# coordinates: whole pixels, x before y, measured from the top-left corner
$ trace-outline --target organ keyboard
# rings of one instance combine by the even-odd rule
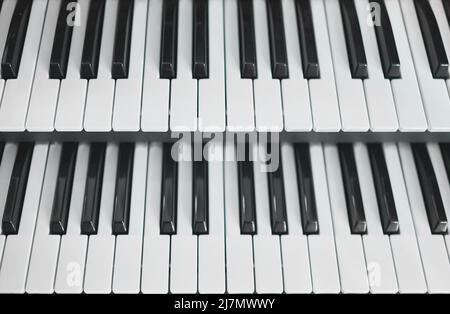
[[[450,0],[32,0],[0,0],[0,186],[0,293],[450,293],[450,239],[447,218],[450,214],[450,87],[448,55],[450,51]]]

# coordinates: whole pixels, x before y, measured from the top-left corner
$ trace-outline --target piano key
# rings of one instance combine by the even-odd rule
[[[177,208],[178,200],[177,202],[178,192],[177,188],[178,172],[178,162],[173,159],[172,152],[172,145],[167,143],[163,145],[162,181],[162,185],[160,217],[160,230],[161,234],[168,234],[166,235],[176,234],[177,230]]]
[[[269,31],[269,42],[271,55],[272,73],[273,78],[284,79],[289,77],[288,61],[287,57],[285,33],[283,21],[283,12],[282,5],[281,1],[268,0],[266,1],[267,11],[267,15]]]
[[[368,233],[363,236],[363,240],[368,276],[369,288],[371,293],[398,293],[398,287],[396,273],[389,236],[388,234],[383,233],[383,226],[379,211],[377,200],[376,186],[374,186],[374,180],[373,175],[376,176],[376,172],[371,169],[371,146],[367,146],[361,143],[356,143],[354,147],[355,157],[358,174],[360,181],[362,199],[365,207],[368,227]],[[385,164],[383,148],[380,144],[370,144],[375,146],[379,150]],[[386,165],[384,165],[385,175],[389,181]]]
[[[255,34],[255,26],[254,15],[253,0],[238,0],[238,10],[239,32],[240,57],[241,71],[241,78],[254,79],[258,77],[257,68],[256,41]]]
[[[134,151],[134,143],[120,143],[119,150],[118,165],[116,179],[114,210],[112,223],[113,225],[113,235],[128,234],[130,211],[131,191]]]
[[[450,3],[446,0],[442,0],[442,4],[445,12],[446,17],[447,15],[447,20],[450,20]]]
[[[29,263],[26,285],[25,289],[27,293],[54,293],[54,284],[60,244],[60,235],[49,235],[49,224],[51,213],[53,199],[58,172],[58,168],[61,152],[62,144],[55,143],[50,146],[41,196],[32,247],[31,255]]]
[[[300,203],[301,220],[303,233],[307,235],[312,234],[319,234],[319,224],[318,220],[314,184],[314,180],[312,174],[310,151],[310,145],[306,143],[303,144],[296,144],[294,145],[296,169],[298,184],[298,192]]]
[[[338,147],[343,182],[346,204],[350,226],[350,230],[352,234],[363,234],[367,232],[367,225],[361,196],[360,185],[356,167],[355,159],[352,144],[339,144]]]
[[[380,216],[384,234],[392,234],[399,233],[399,223],[390,180],[382,145],[378,143],[375,143],[367,145],[370,161],[377,199]]]
[[[61,0],[60,5],[56,27],[50,61],[49,74],[50,78],[55,79],[62,79],[66,78],[66,75],[71,47],[72,37],[74,26],[67,22],[67,8],[71,7],[70,4],[74,2],[71,0]],[[76,10],[74,14],[77,14]],[[75,3],[78,5],[78,2]]]
[[[147,10],[147,1],[143,0],[134,0],[133,23],[131,34],[132,41],[131,42],[129,61],[128,78],[116,80],[115,94],[113,110],[112,129],[115,131],[138,131],[140,127],[141,99],[142,85],[142,78],[144,67],[145,41],[146,22]]]
[[[426,214],[426,210],[423,197],[421,195],[421,190],[418,171],[414,162],[414,155],[412,147],[405,143],[398,143],[402,164],[404,180],[407,189],[409,200],[411,214],[413,219],[425,275],[429,293],[448,292],[450,289],[450,265],[448,262],[448,256],[444,239],[441,235],[433,234],[427,221]]]
[[[31,164],[34,147],[33,143],[24,142],[19,145],[16,158],[9,183],[8,193],[2,219],[2,233],[5,235],[18,234],[19,230],[25,196]]]
[[[427,53],[431,71],[434,78],[448,78],[448,60],[436,20],[434,16],[433,11],[428,1],[420,1],[414,0],[415,9]]]
[[[269,171],[267,176],[269,191],[269,202],[272,234],[276,234],[280,235],[288,233],[288,224],[286,210],[285,189],[284,185],[284,181],[282,169],[282,162],[280,158],[278,169],[272,172]]]
[[[281,235],[281,248],[283,271],[284,293],[312,293],[312,284],[308,245],[308,239],[303,231],[300,210],[300,200],[301,196],[298,193],[294,148],[292,144],[283,143],[281,146],[282,169],[283,173],[286,199],[287,219],[289,234]]]
[[[227,61],[226,70],[226,84],[227,114],[227,130],[234,132],[241,131],[252,132],[255,127],[254,122],[253,85],[251,80],[241,78],[240,61],[239,23],[238,10],[238,0],[229,0],[224,3],[225,19],[225,57]]]
[[[18,74],[26,35],[30,16],[31,8],[33,4],[32,2],[24,0],[18,0],[14,12],[9,29],[2,58],[1,70],[3,79],[17,79]]]
[[[99,215],[101,205],[103,181],[105,162],[105,151],[106,145],[103,143],[91,143],[87,172],[86,187],[84,194],[83,208],[80,225],[81,233],[89,235],[98,233]]]
[[[9,1],[5,3],[4,7],[2,4],[2,9],[0,12],[0,30],[1,28],[0,37],[0,52],[4,49],[6,42],[8,31],[9,26],[15,7],[15,1]],[[0,92],[3,93],[3,89],[5,84],[5,80],[1,77],[1,70],[0,72]]]
[[[1,161],[2,160],[5,146],[5,142],[0,142],[0,163]]]
[[[160,77],[166,79],[173,79],[177,77],[177,70],[178,26],[178,0],[171,0],[167,1],[163,1],[162,14],[161,43],[160,68]]]
[[[192,68],[193,78],[199,79],[203,79],[208,78],[209,74],[209,45],[208,22],[208,1],[202,0],[196,0],[193,4],[193,61]]]
[[[301,53],[302,57],[303,74],[305,79],[315,79],[320,78],[320,66],[318,60],[318,56],[315,37],[314,30],[314,26],[312,18],[311,5],[310,0],[295,0],[299,36]]]
[[[344,153],[342,145],[338,147],[334,145],[326,144],[324,150],[330,198],[331,215],[333,223],[335,242],[341,282],[341,292],[346,293],[367,293],[369,290],[369,286],[367,274],[367,267],[364,254],[363,242],[360,234],[366,231],[366,224],[365,217],[358,220],[360,216],[355,214],[355,208],[351,209],[350,206],[355,206],[362,207],[362,202],[360,192],[358,196],[352,195],[353,198],[359,198],[359,205],[346,202],[348,190],[344,188],[346,180],[352,180],[352,184],[359,185],[359,181],[354,181],[357,177],[356,168],[352,146],[345,146],[346,151]],[[341,158],[341,163],[347,170],[340,171],[339,162]],[[349,162],[350,158],[353,165],[343,165]],[[351,166],[353,174],[347,173]],[[361,227],[359,230],[355,230],[355,226]],[[348,156],[350,148],[352,157]],[[344,161],[342,157],[348,159]],[[344,179],[345,175],[349,177]]]
[[[442,157],[447,175],[448,180],[450,183],[450,144],[448,143],[441,143],[440,146]]]
[[[359,44],[352,36],[359,37],[362,41],[358,23],[353,22],[356,26],[349,25],[350,21],[346,19],[356,21],[357,18],[355,8],[348,0],[339,1],[340,7],[337,1],[324,1],[326,14],[330,44],[330,48],[333,59],[334,72],[342,126],[343,131],[367,131],[369,128],[369,121],[362,78],[367,78],[368,75],[361,75],[363,71],[367,74],[367,61],[363,61],[366,67],[362,70],[363,65],[359,65],[358,56],[360,49],[365,58],[364,46],[361,41]],[[347,38],[347,46],[344,44]],[[350,42],[355,43],[353,47]],[[353,70],[349,71],[348,66]],[[337,13],[340,9],[341,14]]]
[[[90,79],[87,94],[84,118],[84,129],[89,132],[96,131],[102,131],[109,132],[112,128],[112,117],[114,97],[115,83],[111,76],[111,68],[114,42],[115,28],[117,17],[118,1],[108,0],[105,5],[103,23],[103,31],[101,43],[100,54],[98,64],[97,79]]]
[[[116,235],[116,244],[113,279],[112,289],[114,293],[139,293],[140,289],[141,279],[142,244],[144,225],[146,185],[147,173],[148,147],[146,143],[136,143],[134,155],[130,212],[129,225],[129,231],[127,235]]]
[[[141,293],[167,293],[169,288],[169,267],[170,245],[170,235],[160,234],[160,218],[163,165],[163,144],[154,142],[149,145],[149,154],[147,180],[146,203],[144,226],[143,251],[141,282]],[[158,254],[153,253],[158,252]]]
[[[232,141],[225,143],[224,182],[225,211],[226,243],[226,262],[227,272],[226,276],[228,293],[254,293],[253,243],[251,235],[241,234],[239,205],[240,201],[239,188],[238,163],[236,160],[236,148]]]
[[[128,78],[130,55],[131,37],[133,25],[133,19],[134,1],[128,0],[119,0],[118,14],[116,22],[116,27],[114,47],[111,70],[112,78],[115,79],[123,79]]]
[[[206,160],[198,161],[194,160],[193,165],[193,202],[192,206],[193,212],[193,220],[192,222],[193,234],[200,235],[209,233],[209,226],[208,187],[209,182],[208,179],[208,164]]]
[[[112,225],[111,223],[113,214],[115,181],[117,167],[118,149],[118,144],[112,143],[106,146],[105,158],[103,176],[99,180],[101,184],[100,217],[99,215],[98,231],[96,235],[89,238],[87,253],[83,291],[86,293],[110,293],[111,291],[116,237],[112,233]],[[96,146],[93,143],[90,151],[97,150]],[[90,175],[88,167],[88,179]],[[86,185],[90,185],[89,180]]]
[[[24,204],[20,232],[16,235],[9,235],[6,240],[3,252],[2,264],[0,270],[0,291],[7,293],[24,293],[28,268],[32,245],[36,220],[44,177],[45,169],[47,160],[48,144],[44,143],[36,143],[30,168],[30,172]]]
[[[72,194],[73,183],[78,147],[78,143],[69,142],[63,144],[59,166],[58,175],[56,186],[54,193],[54,197],[50,222],[50,234],[55,234],[62,235],[66,233],[69,214],[69,210]]]
[[[239,196],[240,227],[241,234],[246,234],[253,235],[257,233],[256,214],[256,200],[254,186],[254,178],[253,167],[252,162],[248,161],[239,161],[238,159],[237,164],[238,174]]]
[[[90,4],[86,30],[86,34],[83,47],[83,52],[81,62],[80,74],[82,79],[92,79],[97,78],[97,76],[102,38],[105,8],[105,0],[98,1],[92,1]]]

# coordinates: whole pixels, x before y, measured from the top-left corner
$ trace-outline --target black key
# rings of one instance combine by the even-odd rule
[[[128,77],[131,45],[132,29],[133,22],[134,0],[119,0],[116,29],[115,34],[114,46],[112,64],[112,68],[111,70],[113,79],[123,79]]]
[[[441,143],[440,146],[442,156],[446,171],[449,182],[450,184],[450,143]]]
[[[447,20],[450,26],[450,1],[448,0],[442,0],[442,2],[444,9],[447,19]]]
[[[367,231],[367,226],[362,199],[354,154],[352,144],[339,144],[338,147],[340,159],[342,175],[344,186],[347,209],[351,233],[354,234],[365,234]]]
[[[105,5],[105,0],[95,0],[90,2],[89,14],[88,17],[85,36],[82,56],[80,72],[82,79],[93,79],[97,77],[102,36]]]
[[[239,30],[240,52],[241,74],[241,78],[253,79],[257,78],[257,68],[256,45],[255,30],[254,17],[253,4],[252,0],[238,0],[238,12]]]
[[[237,160],[238,176],[239,206],[240,216],[240,224],[241,234],[249,234],[253,235],[257,233],[256,214],[256,205],[254,183],[254,176],[253,163],[251,157],[249,144],[245,144],[245,160]]]
[[[161,34],[161,45],[160,68],[160,77],[166,79],[174,79],[177,75],[177,64],[178,20],[178,0],[165,0],[163,3],[163,16]]]
[[[2,230],[4,235],[18,234],[20,222],[22,212],[24,199],[27,186],[29,172],[30,170],[32,156],[34,148],[34,143],[20,143],[17,153],[16,159],[13,168],[3,215],[2,222]]]
[[[432,234],[443,234],[447,233],[448,223],[445,210],[432,164],[425,144],[421,143],[411,144],[412,150],[419,179],[426,211]]]
[[[346,42],[350,68],[352,77],[356,79],[364,79],[368,78],[368,68],[360,27],[356,10],[353,0],[339,0]]]
[[[311,160],[308,143],[303,143],[294,145],[295,151],[296,167],[300,205],[300,210],[303,232],[305,234],[319,234],[319,225],[318,218],[315,195],[314,184],[311,164]]]
[[[5,144],[4,142],[0,142],[0,162],[1,162],[3,155]]]
[[[106,144],[104,143],[91,143],[88,165],[87,176],[83,204],[83,208],[81,220],[81,234],[87,235],[96,234],[98,230],[98,223],[100,206],[104,168]]]
[[[71,199],[76,160],[77,154],[78,144],[70,142],[68,143],[64,143],[62,149],[58,173],[54,195],[53,204],[50,222],[50,234],[56,234],[61,235],[66,233]]]
[[[192,206],[193,210],[192,222],[193,226],[193,233],[198,235],[203,234],[209,234],[209,226],[208,191],[208,163],[205,159],[201,161],[193,161],[193,202]]]
[[[383,68],[385,78],[390,79],[396,79],[401,77],[400,62],[390,21],[388,13],[385,4],[384,0],[372,0],[379,5],[380,11],[380,25],[375,25],[375,34],[376,34],[379,52]]]
[[[176,234],[177,226],[177,186],[178,168],[178,164],[172,157],[171,153],[172,145],[168,143],[165,143],[163,149],[163,158],[162,181],[160,224],[160,233],[169,235]]]
[[[296,4],[297,22],[300,42],[300,46],[302,57],[303,73],[304,79],[316,79],[320,78],[320,70],[317,52],[314,30],[313,18],[312,16],[310,0],[296,0]]]
[[[129,228],[130,205],[131,199],[132,179],[133,171],[134,149],[134,143],[121,143],[119,147],[119,153],[115,188],[113,220],[112,227],[114,235],[123,234],[128,234]]]
[[[194,0],[193,33],[193,63],[192,68],[193,74],[193,78],[198,79],[203,79],[209,77],[209,46],[208,15],[208,0]]]
[[[272,74],[273,78],[280,79],[284,79],[289,77],[288,62],[287,56],[285,34],[282,7],[281,1],[277,0],[266,0],[269,35],[269,40],[271,56]]]
[[[374,182],[376,192],[379,211],[384,234],[395,234],[399,233],[399,223],[389,175],[383,150],[382,145],[378,143],[371,144],[368,144],[368,149]]]
[[[431,7],[428,1],[420,0],[414,0],[416,12],[420,26],[422,35],[427,53],[430,68],[434,78],[439,79],[439,78],[444,79],[448,78],[448,70],[449,64],[444,45],[440,33],[439,28]]]
[[[14,11],[5,44],[1,67],[2,75],[2,79],[16,79],[18,75],[22,54],[24,44],[25,40],[33,1],[25,0],[18,0]]]
[[[66,77],[68,62],[70,51],[72,38],[73,26],[67,23],[67,17],[69,13],[67,10],[67,6],[75,0],[62,0],[59,12],[56,28],[53,44],[51,57],[50,62],[49,75],[51,79],[63,79]]]
[[[3,3],[3,0],[0,0],[0,12],[2,7]]]
[[[268,177],[268,190],[271,222],[272,234],[282,235],[288,233],[288,226],[286,209],[286,205],[284,183],[283,173],[281,159],[280,157],[278,168],[274,171],[270,171],[267,173]]]

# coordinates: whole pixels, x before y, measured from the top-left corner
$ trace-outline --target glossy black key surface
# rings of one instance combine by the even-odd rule
[[[364,79],[368,78],[368,70],[367,61],[362,38],[360,27],[356,10],[353,0],[339,0],[342,19],[346,41],[347,50],[351,74],[354,79]]]
[[[178,167],[178,163],[172,157],[171,153],[172,145],[169,143],[165,143],[163,147],[163,158],[162,181],[161,202],[160,225],[160,233],[169,235],[176,234],[177,226],[177,187]]]
[[[254,21],[253,0],[238,0],[238,11],[239,33],[240,52],[241,74],[241,78],[253,79],[257,78],[257,64],[256,49],[255,26]]]
[[[209,222],[208,189],[208,161],[203,160],[201,161],[193,161],[193,194],[192,207],[193,211],[192,220],[193,234],[199,235],[202,234],[209,234]]]
[[[383,230],[384,234],[395,234],[399,233],[399,222],[394,199],[390,180],[382,145],[378,143],[373,143],[367,145],[370,160],[376,193],[378,206]]]
[[[318,218],[315,195],[314,183],[311,164],[310,149],[309,143],[301,143],[294,146],[295,151],[296,169],[298,185],[298,189],[300,204],[300,210],[303,232],[305,234],[319,234],[319,225]]]
[[[426,144],[420,143],[411,144],[411,145],[421,189],[427,215],[431,231],[434,234],[446,234],[448,227],[448,223],[444,207],[439,188],[432,164],[427,149]]]
[[[113,221],[112,226],[113,234],[117,235],[120,234],[128,234],[129,230],[129,222],[131,198],[134,152],[134,143],[121,143],[119,147],[119,152],[117,169],[114,202]]]
[[[34,147],[33,143],[24,142],[20,144],[18,149],[17,154],[13,168],[8,190],[2,221],[2,231],[4,235],[18,234],[25,195]]]
[[[57,179],[54,194],[52,210],[50,222],[50,234],[57,234],[61,235],[66,233],[72,192],[78,145],[77,143],[68,142],[63,144],[61,154]]]
[[[285,190],[284,185],[284,181],[281,158],[279,160],[279,165],[276,170],[267,172],[268,182],[268,190],[270,213],[271,224],[272,234],[282,235],[288,233],[288,225],[286,209]]]
[[[296,10],[298,31],[299,33],[300,47],[303,69],[303,75],[305,79],[316,79],[320,78],[320,69],[317,50],[314,29],[313,18],[312,16],[310,0],[296,0]]]
[[[450,143],[441,143],[440,146],[442,156],[446,171],[449,182],[450,184]]]
[[[352,144],[339,144],[338,147],[343,181],[348,215],[350,226],[351,234],[365,234],[367,231],[367,224],[362,199],[354,154],[353,148]]]
[[[81,233],[87,235],[96,234],[98,230],[98,223],[102,189],[105,159],[106,143],[92,143],[90,149],[88,164],[87,174],[81,221]]]
[[[5,44],[1,65],[2,79],[16,79],[18,75],[25,40],[33,1],[25,0],[18,0],[14,11]]]
[[[449,64],[445,49],[439,29],[438,25],[429,2],[424,0],[414,0],[415,8],[426,50],[430,67],[433,77],[437,79],[439,78],[443,79],[448,78],[448,70]]]
[[[0,163],[1,163],[3,156],[4,149],[5,145],[5,142],[0,142]]]
[[[63,79],[66,77],[68,62],[71,46],[72,37],[73,29],[74,25],[67,23],[67,17],[71,12],[66,9],[73,3],[78,1],[70,0],[62,0],[58,16],[52,50],[50,62],[49,75],[51,79]]]
[[[166,79],[174,79],[177,75],[177,55],[178,33],[178,0],[165,0],[163,3],[163,15],[161,33],[161,45],[160,68],[160,77]]]
[[[450,1],[448,0],[442,0],[442,2],[444,9],[447,19],[447,20],[450,26]]]
[[[249,234],[254,235],[257,233],[256,210],[255,190],[254,183],[254,172],[252,158],[249,144],[245,144],[245,158],[238,157],[237,165],[238,173],[238,181],[240,226],[241,234]]]
[[[193,78],[197,79],[201,79],[208,78],[209,74],[209,42],[208,19],[208,0],[194,0],[193,19],[193,62],[192,66]]]
[[[288,61],[286,47],[286,43],[283,17],[282,4],[280,0],[266,0],[267,13],[269,36],[269,41],[271,57],[272,73],[273,78],[280,79],[284,79],[289,77]]]
[[[105,0],[95,0],[90,2],[89,13],[87,23],[83,49],[81,62],[80,73],[82,79],[93,79],[97,77],[99,60],[103,28],[103,23],[105,7]]]
[[[115,33],[111,73],[113,79],[123,79],[128,78],[130,57],[131,43],[133,20],[134,4],[134,0],[119,0]]]
[[[384,0],[373,0],[372,2],[378,5],[376,8],[380,10],[379,14],[380,18],[380,25],[374,25],[377,41],[379,53],[381,59],[384,75],[386,79],[396,79],[401,77],[400,62],[389,16],[386,8]]]

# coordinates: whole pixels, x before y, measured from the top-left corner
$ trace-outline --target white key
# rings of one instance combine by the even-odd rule
[[[285,26],[286,46],[290,70],[289,78],[281,80],[281,88],[284,116],[284,127],[286,131],[311,131],[312,127],[312,121],[308,81],[303,76],[300,51],[300,47],[298,43],[299,36],[297,26],[295,0],[285,0],[282,2],[283,8],[283,14]]]
[[[112,225],[114,202],[115,183],[116,179],[118,152],[118,144],[112,143],[107,145],[105,158],[105,162],[102,185],[102,190],[99,214],[98,230],[97,234],[89,237],[84,282],[84,292],[89,293],[111,293],[114,260],[115,242],[116,238],[112,233]]]
[[[60,243],[60,235],[49,235],[49,228],[57,177],[61,152],[61,144],[51,144],[49,152],[39,207],[37,223],[36,224],[31,256],[29,264],[27,280],[25,289],[27,293],[54,293],[54,283]]]
[[[147,192],[145,218],[143,245],[143,255],[141,285],[141,292],[146,293],[167,293],[169,288],[169,265],[170,243],[170,235],[160,235],[160,223],[162,168],[163,160],[162,147],[161,143],[151,143],[149,149],[149,156],[147,180]]]
[[[209,227],[209,233],[206,235],[198,235],[198,291],[201,293],[225,293],[225,253],[224,230],[224,207],[223,168],[223,144],[221,140],[215,139],[207,144],[208,175]]]
[[[363,81],[360,79],[353,79],[351,75],[350,68],[346,46],[345,35],[338,1],[324,1],[330,42],[333,61],[335,79],[338,96],[341,119],[342,127],[342,131],[367,131],[369,128],[369,120],[365,100],[365,96],[363,88]],[[315,37],[319,40],[319,37]]]
[[[182,131],[195,131],[197,128],[197,80],[192,78],[192,5],[192,0],[180,1],[178,9],[179,14],[178,19],[178,39],[177,72],[177,77],[171,81],[170,120],[170,129],[175,132]]]
[[[114,266],[113,285],[113,292],[118,293],[138,293],[140,290],[142,243],[144,223],[145,204],[147,169],[147,160],[148,148],[146,143],[136,143],[134,155],[132,185],[129,224],[129,231],[127,235],[120,235],[116,236],[116,246]]]
[[[408,194],[410,207],[421,255],[428,287],[428,292],[433,293],[446,292],[450,292],[450,265],[443,236],[432,234],[429,226],[418,176],[415,165],[411,147],[405,143],[400,143],[399,148],[402,164],[404,179]]]
[[[87,88],[87,80],[80,79],[80,71],[81,61],[89,9],[89,4],[91,0],[81,0],[78,2],[80,10],[79,14],[80,20],[80,26],[73,28],[72,38],[69,57],[68,61],[66,78],[61,81],[57,108],[55,120],[55,129],[58,131],[81,131],[83,127],[84,112]]]
[[[233,142],[227,142],[225,148],[225,162],[224,166],[225,178],[225,188],[224,192],[225,200],[226,248],[227,276],[227,293],[254,293],[253,250],[252,235],[241,235],[240,231],[238,179],[238,174],[235,147]]]
[[[328,182],[333,223],[335,235],[335,239],[341,282],[341,288],[343,293],[367,293],[369,290],[367,275],[367,270],[365,262],[361,236],[351,234],[348,215],[339,157],[338,150],[335,145],[325,145],[324,149]]]
[[[141,119],[141,129],[145,132],[157,131],[164,132],[168,131],[169,111],[169,102],[170,80],[160,78],[159,68],[160,64],[160,54],[162,11],[163,0],[156,0],[154,1],[149,1],[148,14],[148,20],[153,22],[147,24],[147,36],[145,54],[145,61],[143,97]]]
[[[367,22],[368,9],[367,8],[368,4],[364,1],[356,0],[355,5],[359,19],[359,23],[364,44],[368,67],[368,71],[369,77],[363,81],[365,89],[370,122],[372,131],[396,131],[398,128],[398,122],[397,115],[389,79],[385,79],[379,53],[377,39],[375,33],[375,26]],[[420,100],[420,93],[416,95]],[[403,102],[403,99],[398,100]]]
[[[22,213],[19,232],[17,235],[9,235],[6,239],[0,273],[0,292],[7,293],[24,293],[29,260],[30,260],[31,249],[38,208],[41,195],[41,191],[47,159],[48,144],[41,143],[35,145],[28,179],[27,188],[23,205]]]
[[[225,73],[224,64],[224,34],[223,11],[224,5],[222,1],[218,0],[211,0],[208,5],[209,37],[209,78],[198,81],[199,95],[198,104],[199,108],[198,117],[199,115],[198,127],[200,132],[221,132],[225,130],[225,81],[224,77]]]
[[[17,79],[12,79],[7,81],[4,88],[4,92],[2,102],[0,109],[0,131],[16,131],[20,132],[25,130],[25,123],[29,101],[31,90],[37,59],[41,36],[43,29],[44,21],[47,5],[47,0],[39,0],[33,2],[31,12],[29,18],[26,37],[23,48],[19,71]]]
[[[246,132],[250,132],[254,130],[255,126],[254,120],[253,91],[252,80],[248,79],[241,79],[240,66],[239,37],[237,0],[229,0],[224,2],[225,18],[225,38],[226,78],[227,120],[227,130],[233,132],[241,131]]]
[[[309,80],[311,104],[313,120],[313,129],[316,131],[326,131],[335,132],[341,129],[340,115],[334,76],[332,60],[326,23],[326,17],[324,3],[322,0],[313,0],[311,3],[311,10],[313,18],[318,57],[320,68],[320,79]]]
[[[60,293],[81,293],[83,288],[83,284],[88,237],[81,234],[81,219],[83,208],[85,188],[87,173],[90,148],[88,144],[80,144],[78,147],[71,199],[69,210],[69,214],[66,234],[61,237],[60,251],[59,256],[55,284],[55,292]]]
[[[370,161],[366,146],[361,143],[357,143],[354,147],[355,157],[360,185],[361,192],[367,223],[367,234],[363,236],[363,242],[366,260],[370,293],[398,293],[398,288],[396,274],[388,235],[383,234],[383,230],[378,209],[377,197],[374,185]]]
[[[98,78],[89,80],[88,85],[84,122],[84,129],[87,131],[111,131],[111,123],[113,107],[115,82],[111,77],[111,68],[114,42],[115,28],[117,18],[118,0],[106,0],[103,24],[102,36],[97,77]]]
[[[283,267],[284,289],[285,293],[312,293],[311,271],[309,261],[309,256],[307,236],[303,234],[301,217],[300,212],[300,203],[299,199],[293,146],[289,144],[282,144],[281,148],[281,152],[284,182],[288,226],[289,234],[281,236],[281,247]]]
[[[145,40],[147,9],[147,0],[135,0],[134,3],[132,37],[130,52],[129,74],[127,79],[122,79],[116,80],[116,86],[114,103],[112,127],[114,131],[138,131],[140,128],[140,123],[142,88],[142,79],[144,67]]]
[[[428,131],[446,131],[450,130],[450,122],[446,118],[450,113],[450,101],[447,88],[443,79],[434,79],[430,69],[421,31],[417,17],[413,1],[407,0],[405,1],[399,1],[403,15],[403,19],[408,36],[410,47],[421,92],[425,111],[428,121]]]

